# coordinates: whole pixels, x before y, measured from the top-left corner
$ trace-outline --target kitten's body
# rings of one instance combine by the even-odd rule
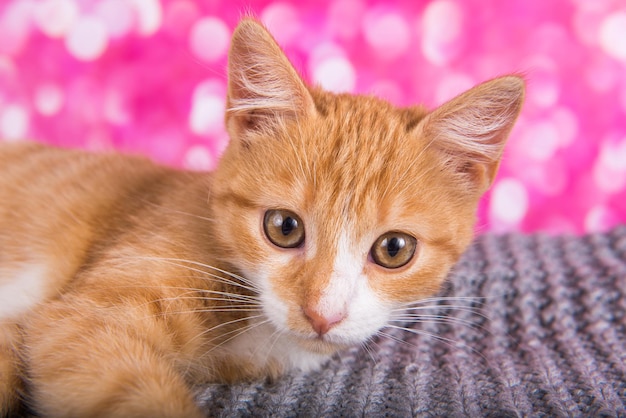
[[[471,240],[477,200],[493,179],[504,142],[522,103],[523,83],[513,76],[487,83],[428,115],[422,108],[398,109],[377,99],[333,94],[306,88],[269,35],[256,23],[247,19],[235,32],[230,58],[227,124],[232,140],[215,174],[175,171],[137,158],[64,151],[31,144],[0,145],[0,413],[15,405],[17,389],[25,382],[26,397],[42,414],[60,416],[197,416],[189,386],[204,381],[231,381],[278,375],[289,369],[315,369],[336,350],[366,341],[388,322],[395,309],[436,292],[449,269]],[[371,248],[388,232],[416,238],[417,248],[404,265],[384,268]],[[278,209],[294,214],[303,225],[302,243],[283,248],[268,236],[267,212]]]

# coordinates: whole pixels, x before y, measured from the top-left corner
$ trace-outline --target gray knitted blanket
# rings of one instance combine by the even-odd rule
[[[442,299],[430,309],[415,311],[425,315],[422,323],[408,326],[412,332],[390,329],[367,346],[340,353],[319,372],[290,375],[276,382],[260,382],[232,386],[210,385],[199,391],[199,400],[210,414],[216,416],[293,416],[404,417],[410,416],[483,417],[546,416],[626,416],[626,225],[607,233],[580,237],[562,236],[486,235],[479,237],[451,274]]]

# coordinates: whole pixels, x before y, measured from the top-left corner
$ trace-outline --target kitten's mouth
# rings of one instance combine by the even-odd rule
[[[298,344],[303,348],[309,351],[319,354],[330,355],[347,348],[352,345],[347,343],[334,341],[329,337],[325,335],[323,336],[317,336],[311,337],[299,335],[296,338]]]

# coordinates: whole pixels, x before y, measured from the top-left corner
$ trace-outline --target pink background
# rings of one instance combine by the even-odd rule
[[[335,1],[123,0],[1,0],[0,5],[0,137],[13,141],[26,137],[53,144],[95,150],[117,149],[146,155],[168,164],[202,170],[213,168],[228,139],[223,130],[226,55],[231,32],[241,14],[252,13],[265,21],[305,77],[331,90],[375,94],[401,105],[421,102],[433,107],[480,81],[511,72],[524,72],[528,81],[527,103],[511,138],[498,179],[483,206],[479,230],[567,232],[600,231],[626,221],[626,5],[620,0],[478,0],[392,1],[340,0]]]

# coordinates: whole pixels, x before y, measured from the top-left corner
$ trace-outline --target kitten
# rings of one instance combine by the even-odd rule
[[[204,382],[229,382],[278,375],[292,369],[314,370],[339,349],[366,342],[389,322],[393,310],[434,294],[471,239],[478,200],[494,179],[505,141],[522,106],[525,85],[519,77],[507,76],[481,84],[430,113],[420,107],[396,108],[376,98],[330,93],[306,86],[269,33],[256,20],[244,19],[234,33],[229,58],[229,78],[226,123],[231,141],[215,173],[193,173],[161,167],[141,158],[114,155],[95,155],[25,143],[2,144],[0,153],[0,416],[14,411],[21,396],[34,410],[47,416],[203,416],[193,401],[192,386]]]

